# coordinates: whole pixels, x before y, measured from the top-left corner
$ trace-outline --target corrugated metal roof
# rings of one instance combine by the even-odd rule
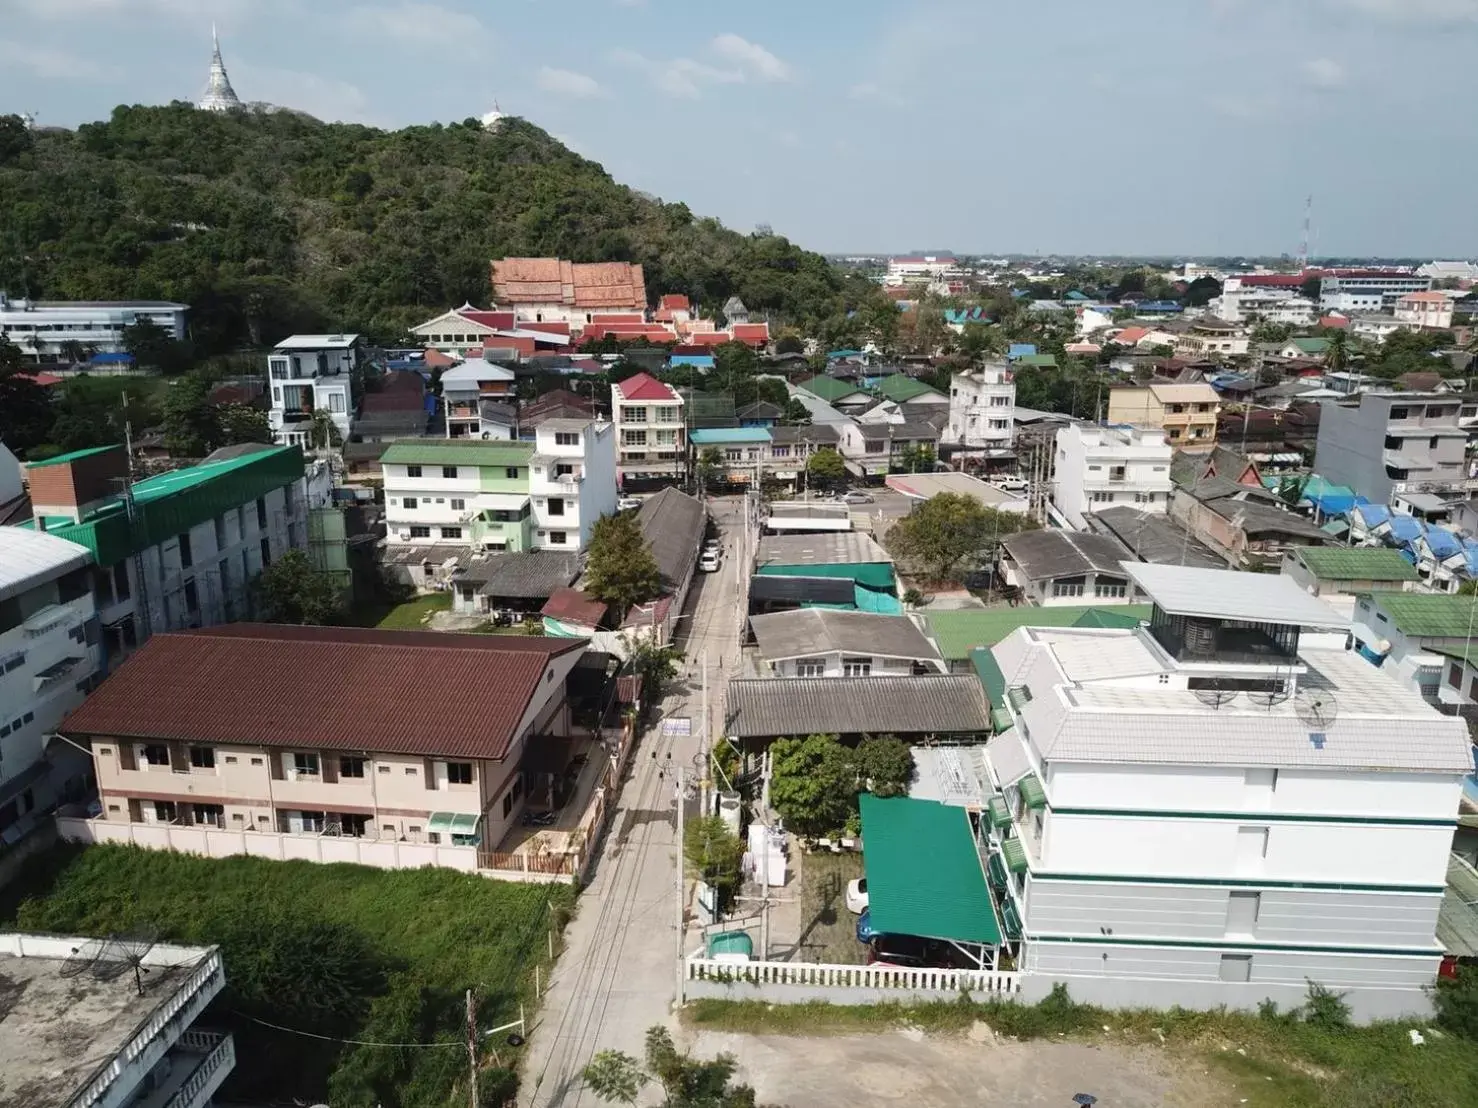
[[[965,808],[905,797],[879,798],[865,793],[859,798],[871,924],[880,933],[919,936],[995,946],[1002,940]]]
[[[92,563],[92,554],[86,547],[48,533],[40,533],[16,527],[0,527],[0,601],[17,596],[40,584]]]
[[[933,675],[904,677],[737,679],[728,685],[728,732],[736,738],[758,738],[819,733],[985,734],[991,730],[989,707],[979,681],[972,675]]]
[[[767,443],[771,441],[769,429],[762,427],[732,427],[730,428],[718,428],[696,429],[688,433],[689,442],[697,446],[731,443]]]
[[[1420,638],[1466,638],[1478,624],[1474,614],[1478,611],[1478,597],[1381,591],[1372,594],[1372,601],[1387,614],[1403,634]]]
[[[751,616],[750,623],[762,657],[773,660],[836,652],[877,657],[920,660],[940,660],[939,653],[913,622],[905,617],[836,610],[799,609],[792,611]]]
[[[881,396],[896,403],[904,403],[926,395],[931,395],[943,398],[944,394],[930,385],[904,374],[892,374],[879,382],[875,390]]]
[[[463,465],[483,467],[527,467],[535,448],[533,443],[507,441],[497,442],[460,442],[452,440],[422,439],[424,440],[393,442],[381,457],[382,464]]]
[[[1117,539],[1108,535],[1069,531],[1052,528],[1018,533],[1002,540],[1002,545],[1010,559],[1016,563],[1027,577],[1034,580],[1044,580],[1068,575],[1107,574],[1122,578],[1124,574],[1122,563],[1131,554]]]
[[[1295,556],[1319,578],[1329,580],[1411,581],[1419,580],[1416,570],[1393,549],[1379,548],[1300,547],[1295,550]]]
[[[638,512],[638,523],[652,550],[666,589],[677,589],[696,561],[707,525],[707,512],[703,502],[670,486],[646,498]]]
[[[156,634],[114,672],[60,727],[67,735],[116,736],[203,743],[260,745],[296,749],[359,750],[493,760],[505,756],[526,710],[556,656],[585,648],[582,640],[360,629],[237,624],[202,630]]]
[[[857,532],[765,536],[760,539],[757,557],[761,572],[769,565],[892,564],[892,559],[884,549],[868,535]]]
[[[1134,627],[1151,616],[1150,605],[1120,605],[1101,609],[1090,606],[1002,607],[983,610],[944,610],[922,614],[922,618],[945,658],[952,661],[969,659],[972,649],[994,646],[1023,626],[1062,627],[1079,625],[1091,613],[1095,613],[1093,626]]]
[[[1309,595],[1291,579],[1278,575],[1132,562],[1123,567],[1146,594],[1163,610],[1173,614],[1289,625],[1332,628],[1345,626],[1350,622],[1322,601]]]

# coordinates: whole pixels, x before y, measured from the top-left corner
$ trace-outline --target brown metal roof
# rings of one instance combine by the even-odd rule
[[[64,733],[82,736],[120,736],[204,743],[234,743],[303,749],[357,750],[493,760],[505,756],[530,701],[545,681],[553,657],[584,648],[584,640],[362,629],[236,624],[201,630],[157,634],[127,660],[61,725]]]
[[[492,262],[492,281],[495,297],[499,304],[556,303],[578,307],[645,310],[646,296],[642,266],[623,262],[577,263],[555,258],[506,258]]]

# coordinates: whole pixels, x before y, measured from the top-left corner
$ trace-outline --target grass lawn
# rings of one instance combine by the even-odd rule
[[[1325,1027],[1284,1017],[1266,1018],[1248,1013],[1169,1011],[1109,1012],[1085,1005],[1055,1004],[1051,998],[1035,1007],[1009,1003],[974,1003],[964,1000],[912,1006],[889,1004],[848,1007],[823,1004],[771,1005],[759,1000],[700,1000],[688,1003],[681,1016],[687,1025],[708,1030],[761,1034],[823,1035],[894,1031],[906,1026],[937,1034],[963,1034],[979,1019],[999,1034],[1026,1040],[1069,1036],[1080,1041],[1161,1046],[1185,1065],[1200,1065],[1234,1086],[1236,1103],[1262,1108],[1462,1108],[1478,1103],[1478,1047],[1470,1040],[1432,1029],[1429,1024],[1388,1023],[1365,1027]],[[1427,1039],[1422,1046],[1411,1046],[1407,1029],[1416,1025]]]
[[[863,875],[863,862],[861,853],[810,852],[801,856],[801,930],[796,959],[834,964],[862,964],[865,950],[855,937],[855,918],[845,907],[845,893],[848,882]]]
[[[440,592],[417,597],[388,609],[377,609],[363,613],[364,619],[355,621],[367,626],[396,630],[428,630],[428,622],[433,613],[450,610],[452,601],[451,592]]]
[[[0,926],[40,932],[103,935],[144,926],[157,928],[162,940],[221,946],[228,984],[205,1019],[236,1034],[238,1063],[222,1098],[240,1103],[325,1102],[344,1108],[391,1104],[408,1108],[443,1108],[458,1088],[465,1104],[464,991],[471,987],[479,998],[479,1022],[489,1028],[517,1018],[520,1000],[533,1016],[532,977],[552,927],[558,936],[573,898],[569,887],[497,882],[444,869],[385,871],[360,866],[271,861],[243,856],[217,860],[120,846],[59,847],[36,857],[0,896]],[[313,1034],[381,1043],[448,1043],[445,1047],[410,1049],[339,1045],[265,1027],[258,1020]],[[483,1103],[502,1103],[485,1081]],[[489,1082],[509,1074],[485,1074]]]

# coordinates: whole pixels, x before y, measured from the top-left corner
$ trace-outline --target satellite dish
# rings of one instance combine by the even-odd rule
[[[109,937],[102,953],[92,967],[93,978],[102,981],[112,981],[132,970],[138,995],[144,995],[143,977],[150,972],[144,965],[144,960],[159,940],[157,928],[143,927]]]
[[[1250,691],[1246,694],[1249,702],[1258,707],[1269,710],[1273,707],[1287,700],[1290,694],[1286,686],[1266,690]]]
[[[103,951],[108,940],[100,938],[91,938],[72,950],[59,972],[62,978],[74,978],[90,970]]]
[[[1223,705],[1231,701],[1237,694],[1237,690],[1224,687],[1219,680],[1213,679],[1202,686],[1191,690],[1198,699],[1214,709],[1218,709]]]
[[[1333,695],[1329,690],[1304,688],[1299,690],[1294,700],[1295,710],[1301,720],[1313,730],[1322,731],[1330,727],[1337,717],[1337,706]]]

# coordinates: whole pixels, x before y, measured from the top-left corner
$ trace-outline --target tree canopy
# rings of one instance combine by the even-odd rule
[[[943,493],[926,501],[888,530],[885,541],[891,551],[931,581],[953,581],[969,561],[979,559],[998,539],[1023,530],[1035,529],[1037,525],[1029,516],[1015,512],[1005,512],[984,506],[973,498],[961,494]]]
[[[329,625],[339,622],[344,613],[344,595],[331,576],[317,569],[303,550],[293,549],[284,553],[274,562],[264,568],[253,582],[253,590],[261,617],[265,622],[314,625]]]
[[[915,775],[915,763],[909,746],[895,736],[866,737],[855,747],[845,746],[835,734],[814,734],[801,739],[779,739],[772,746],[771,804],[790,828],[805,836],[818,837],[855,826],[858,818],[858,794],[865,790],[879,796],[905,795]]]
[[[602,517],[594,526],[589,544],[585,589],[591,596],[616,608],[616,618],[621,620],[632,607],[653,600],[660,594],[662,586],[660,570],[634,513],[621,513]]]

